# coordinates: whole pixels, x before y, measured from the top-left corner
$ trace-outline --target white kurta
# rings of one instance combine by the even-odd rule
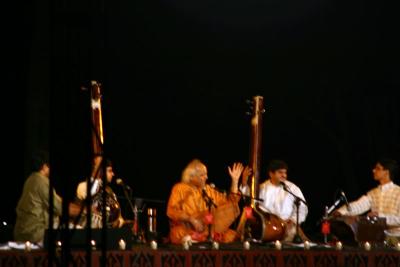
[[[269,179],[260,185],[259,198],[263,200],[260,204],[259,208],[266,212],[274,214],[285,220],[289,219],[295,223],[296,223],[296,212],[295,197],[283,189],[282,185],[273,185]],[[301,191],[298,186],[293,183],[289,181],[285,181],[286,186],[292,193],[300,198],[305,201],[305,199]],[[304,203],[300,201],[299,210],[299,224],[305,221],[306,217],[308,213],[308,208]],[[244,195],[249,193],[249,188],[245,186],[241,186],[240,189]]]

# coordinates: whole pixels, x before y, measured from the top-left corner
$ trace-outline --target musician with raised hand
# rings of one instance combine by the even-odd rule
[[[278,216],[284,223],[285,232],[282,240],[287,241],[292,241],[296,233],[297,209],[295,202],[296,199],[294,195],[301,199],[299,207],[299,216],[298,220],[299,224],[304,222],[308,213],[308,207],[304,204],[305,199],[299,187],[292,182],[287,180],[287,173],[288,167],[287,163],[281,160],[272,160],[267,167],[268,179],[259,186],[259,196],[260,201],[258,208],[264,212]],[[248,183],[248,178],[251,174],[251,171],[247,166],[242,177],[242,182],[239,188],[244,195],[250,195],[250,189]],[[303,239],[307,239],[301,230],[300,237]]]
[[[182,173],[181,181],[173,186],[169,199],[167,209],[167,215],[170,221],[170,241],[175,244],[180,244],[186,241],[197,242],[207,241],[208,237],[212,236],[212,239],[218,242],[226,243],[234,241],[237,235],[235,231],[228,228],[240,213],[238,203],[240,196],[238,193],[238,184],[243,168],[242,163],[235,163],[227,169],[232,180],[230,194],[225,194],[206,184],[207,178],[207,167],[199,159],[193,159],[185,168]],[[209,201],[211,201],[211,215],[209,212]],[[209,233],[209,224],[212,225],[210,236]]]

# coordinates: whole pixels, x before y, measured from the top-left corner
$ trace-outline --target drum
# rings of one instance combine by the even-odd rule
[[[356,240],[357,228],[358,224],[357,223],[357,219],[359,219],[355,216],[340,216],[342,217],[333,218],[329,220],[331,232],[332,236],[333,234],[333,239],[338,240],[340,240],[343,244],[351,246],[355,246],[358,245],[358,241]]]
[[[254,241],[266,242],[278,240],[282,240],[285,235],[285,223],[276,215],[264,212],[259,209],[252,209],[252,216],[246,220],[244,232],[245,232],[245,236],[249,237]]]

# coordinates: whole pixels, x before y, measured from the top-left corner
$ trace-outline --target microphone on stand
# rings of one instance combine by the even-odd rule
[[[337,199],[333,205],[328,209],[327,208],[326,214],[328,215],[337,208],[341,201],[340,197],[339,199]]]
[[[212,206],[214,206],[216,209],[217,207],[212,198],[208,195],[206,190],[204,186],[202,189],[202,196],[205,202],[208,209],[208,214],[206,214],[204,218],[206,221],[208,225],[208,236],[207,238],[208,242],[213,242],[212,230],[213,218],[211,211]],[[210,184],[211,189],[212,188],[215,188],[215,184],[214,187]]]
[[[344,192],[345,191],[342,191],[340,192],[341,196],[345,202],[346,203],[346,207],[348,211],[351,211],[351,208],[348,201],[346,196]]]
[[[206,201],[207,205],[210,204],[210,208],[212,206],[217,207],[217,206],[214,202],[213,200],[208,194],[205,188],[206,187],[202,188],[202,196],[205,201]]]
[[[121,178],[117,178],[116,180],[116,184],[121,186],[125,188],[126,190],[131,191],[132,191],[132,190],[130,186],[125,184]]]
[[[282,185],[283,189],[286,190],[287,190],[287,186],[285,182],[281,181],[280,180],[280,185]]]
[[[341,190],[340,193],[340,197],[335,201],[333,205],[326,210],[326,215],[330,215],[339,205],[342,201],[344,201],[346,205],[347,210],[350,211],[351,211],[351,208],[348,201],[346,196],[344,192],[344,191]],[[322,221],[322,220],[323,219],[319,220]]]

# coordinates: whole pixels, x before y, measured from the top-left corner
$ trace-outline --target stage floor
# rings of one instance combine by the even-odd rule
[[[182,246],[160,245],[156,250],[145,244],[135,245],[125,250],[113,250],[107,251],[106,266],[136,266],[140,267],[159,266],[185,266],[208,267],[214,266],[235,267],[250,267],[254,266],[265,267],[279,266],[292,267],[310,267],[314,266],[329,267],[347,266],[362,267],[400,267],[400,252],[392,248],[373,247],[368,251],[360,247],[343,247],[342,251],[332,247],[318,245],[308,248],[285,245],[278,251],[273,244],[257,245],[253,243],[249,249],[244,249],[242,242],[226,245],[219,245],[219,249],[213,249],[210,244],[195,244],[186,251]],[[30,251],[18,250],[6,250],[0,251],[0,267],[35,266],[49,266],[49,251],[39,249]],[[70,250],[70,253],[61,254],[62,250],[58,249],[53,266],[89,266],[87,252],[81,249]],[[98,249],[89,253],[91,266],[102,266],[102,252]]]

